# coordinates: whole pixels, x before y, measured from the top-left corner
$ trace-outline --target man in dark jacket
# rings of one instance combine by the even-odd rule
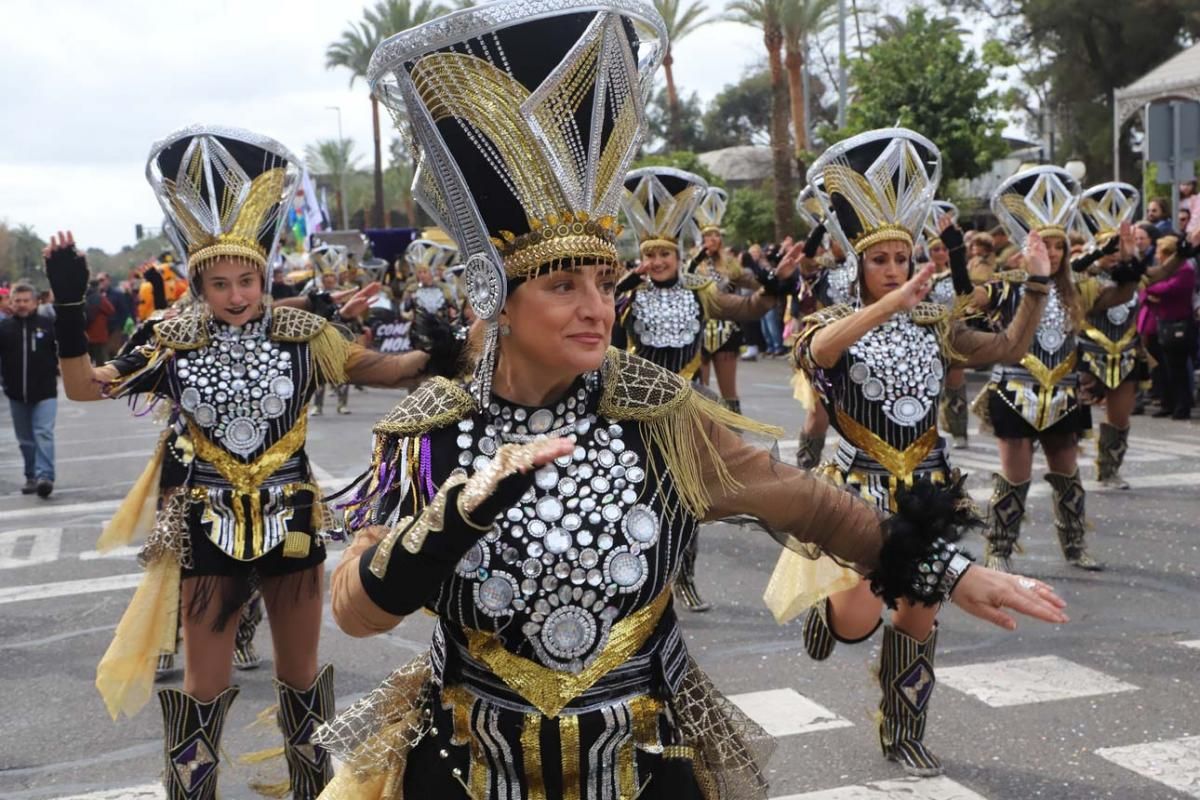
[[[57,354],[53,321],[37,313],[37,295],[31,284],[18,282],[12,288],[10,293],[13,316],[0,322],[0,379],[9,402],[16,436],[23,456],[26,481],[22,489],[23,495],[36,493],[44,499],[52,493],[55,478],[54,455],[54,434],[57,398]]]

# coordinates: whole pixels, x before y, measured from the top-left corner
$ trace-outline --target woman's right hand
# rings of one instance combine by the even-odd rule
[[[914,307],[925,299],[932,287],[931,279],[937,267],[932,262],[928,262],[919,270],[904,284],[885,295],[883,299],[888,309],[895,313],[911,311]]]
[[[1047,623],[1064,624],[1070,620],[1064,612],[1066,604],[1049,585],[1034,579],[999,572],[973,564],[960,578],[951,595],[952,601],[966,612],[1008,630],[1016,630],[1016,620],[1004,608]]]
[[[57,305],[68,305],[82,302],[86,294],[89,277],[89,273],[85,257],[77,251],[72,232],[68,230],[51,236],[50,244],[42,250],[48,279]]]

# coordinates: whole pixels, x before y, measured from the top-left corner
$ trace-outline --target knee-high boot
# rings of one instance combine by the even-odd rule
[[[1011,573],[1011,556],[1019,538],[1021,522],[1025,512],[1026,501],[1031,481],[1014,484],[998,472],[993,475],[994,491],[990,501],[988,525],[985,535],[987,540],[985,555],[985,567]]]
[[[690,611],[697,612],[704,612],[710,610],[710,604],[704,601],[698,592],[695,581],[695,566],[698,549],[698,536],[694,536],[687,548],[682,553],[680,568],[675,584],[675,588],[679,597]]]
[[[301,691],[276,680],[275,684],[279,703],[279,726],[284,736],[284,751],[288,767],[289,779],[293,800],[315,800],[333,776],[332,764],[329,754],[311,742],[315,729],[334,716],[334,670],[332,665],[326,665],[309,688]]]
[[[848,644],[856,644],[865,641],[875,634],[882,620],[864,636],[857,639],[848,639],[838,635],[829,622],[830,600],[827,596],[807,611],[802,632],[802,638],[806,651],[813,660],[825,660],[831,655],[837,642]]]
[[[1102,421],[1099,426],[1099,438],[1097,444],[1096,473],[1097,481],[1107,487],[1126,490],[1131,486],[1120,476],[1120,469],[1127,451],[1129,430],[1119,428]]]
[[[924,744],[928,704],[935,685],[934,665],[937,635],[936,626],[922,643],[889,625],[885,625],[879,676],[882,692],[879,736],[883,754],[890,760],[900,763],[908,774],[916,776],[933,776],[943,773],[941,762]]]
[[[797,466],[803,469],[814,469],[820,462],[825,443],[825,435],[811,436],[801,432],[798,439],[798,447],[796,455]]]
[[[234,686],[226,689],[212,701],[203,704],[191,695],[176,689],[163,689],[158,692],[164,723],[164,746],[166,766],[164,784],[167,800],[213,800],[216,796],[221,737],[226,715],[239,691],[239,687]]]
[[[1072,475],[1049,472],[1044,476],[1052,486],[1056,532],[1065,558],[1072,566],[1091,571],[1101,571],[1105,567],[1087,552],[1085,540],[1086,533],[1085,510],[1085,491],[1077,468]]]
[[[968,447],[968,417],[969,411],[966,384],[956,388],[946,387],[944,392],[941,406],[942,422],[943,428],[951,435],[955,449]]]

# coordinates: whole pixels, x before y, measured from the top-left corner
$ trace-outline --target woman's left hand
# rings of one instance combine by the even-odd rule
[[[1031,231],[1027,238],[1025,246],[1025,256],[1026,270],[1031,276],[1048,277],[1051,273],[1051,266],[1045,241],[1037,231]]]
[[[792,244],[790,238],[784,242],[785,251],[783,256],[775,270],[775,277],[781,281],[788,279],[796,272],[804,256],[805,242]]]
[[[995,571],[979,565],[973,565],[963,574],[951,595],[951,600],[966,612],[1008,630],[1016,630],[1016,620],[1006,609],[1049,623],[1062,624],[1070,620],[1063,611],[1067,604],[1050,586],[1039,580]]]

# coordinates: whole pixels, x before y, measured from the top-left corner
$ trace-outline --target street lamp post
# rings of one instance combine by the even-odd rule
[[[347,208],[346,210],[345,175],[347,164],[342,164],[339,174],[338,201],[341,217],[341,230],[349,230]],[[337,113],[338,125],[338,144],[339,150],[344,147],[344,141],[342,130],[342,119],[340,106],[327,106],[326,110],[333,110]]]

